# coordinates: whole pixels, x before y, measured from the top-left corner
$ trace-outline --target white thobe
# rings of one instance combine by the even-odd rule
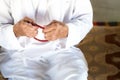
[[[87,80],[87,72],[88,70],[86,61],[83,54],[80,50],[75,47],[87,34],[91,29],[92,27],[92,16],[93,18],[91,4],[89,0],[0,0],[0,44],[2,47],[2,53],[0,53],[0,69],[2,73],[5,78],[9,78],[9,80]],[[20,37],[16,37],[13,31],[13,25],[17,23],[19,21],[25,17],[28,17],[32,19],[38,24],[43,26],[49,24],[51,21],[56,20],[63,22],[67,25],[69,30],[67,38],[60,39],[53,41],[44,42],[40,42],[36,40],[33,38],[29,38],[24,36]]]

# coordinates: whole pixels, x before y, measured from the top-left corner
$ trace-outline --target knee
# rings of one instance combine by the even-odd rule
[[[65,71],[60,74],[57,75],[55,79],[56,80],[87,80],[88,74],[88,70],[72,70],[70,71]]]
[[[87,72],[83,72],[81,73],[72,73],[66,76],[63,80],[87,80],[88,74]]]

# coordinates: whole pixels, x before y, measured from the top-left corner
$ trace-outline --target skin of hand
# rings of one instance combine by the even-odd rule
[[[31,38],[36,36],[38,32],[37,28],[38,30],[38,28],[33,26],[32,24],[26,22],[26,21],[33,22],[35,22],[33,20],[27,17],[24,18],[14,25],[13,30],[14,34],[15,32],[16,37],[25,36],[30,37]]]
[[[46,40],[51,41],[56,40],[62,38],[64,38],[68,36],[68,26],[66,24],[59,21],[53,20],[50,24],[46,25],[45,29],[43,29],[43,32]]]

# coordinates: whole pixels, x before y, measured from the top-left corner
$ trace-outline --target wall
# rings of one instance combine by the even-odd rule
[[[94,21],[101,21],[104,22],[102,21],[108,22],[112,22],[112,21],[116,22],[120,22],[120,0],[91,0],[92,6],[93,6],[94,16]]]

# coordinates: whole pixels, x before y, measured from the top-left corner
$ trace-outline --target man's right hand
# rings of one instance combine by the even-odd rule
[[[27,17],[25,17],[25,18],[21,20],[17,23],[14,25],[13,30],[16,36],[16,37],[25,36],[30,37],[31,38],[36,36],[38,32],[37,30],[38,28],[33,26],[31,23],[27,23],[27,21],[30,22],[35,22],[33,20]]]

